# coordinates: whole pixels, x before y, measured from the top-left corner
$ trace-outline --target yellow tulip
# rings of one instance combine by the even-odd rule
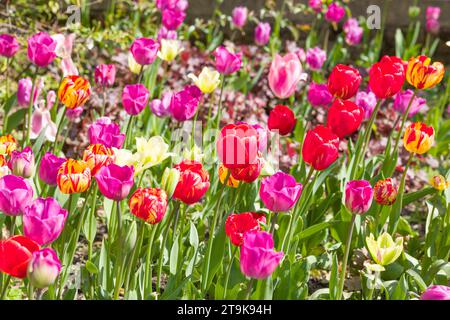
[[[112,148],[115,156],[114,162],[116,165],[123,166],[131,166],[135,164],[135,160],[134,159],[133,154],[130,150],[124,149],[118,149],[114,147]]]
[[[422,123],[416,122],[407,127],[404,136],[403,140],[405,149],[409,152],[412,153],[422,154],[428,152],[432,146],[434,142],[434,131],[433,127],[429,126],[429,127]]]
[[[135,74],[139,74],[143,66],[137,63],[132,54],[130,52],[128,55],[128,65],[131,72]]]
[[[170,145],[166,144],[161,136],[154,136],[147,140],[141,137],[136,138],[136,145],[137,151],[134,155],[135,164],[135,168],[137,173],[142,171],[146,169],[159,164],[169,157],[174,154],[168,152],[169,146]]]
[[[435,62],[431,65],[431,59],[426,56],[422,55],[420,56],[411,58],[409,61],[406,73],[406,79],[410,84],[418,89],[426,89],[431,88],[440,83],[444,76],[445,71],[443,64],[439,62]]]
[[[176,40],[168,39],[161,39],[161,46],[159,51],[157,54],[159,58],[165,61],[169,62],[173,61],[178,54],[183,50],[180,46],[180,41]]]
[[[208,94],[214,91],[220,83],[220,73],[215,70],[211,68],[205,67],[204,67],[198,77],[193,74],[189,74],[188,77],[192,79],[194,83],[203,93]]]
[[[385,232],[380,236],[376,240],[372,234],[366,238],[366,243],[369,251],[373,259],[378,265],[385,266],[395,262],[403,251],[403,237],[398,237],[394,242],[392,238],[389,234]]]
[[[450,181],[446,181],[446,178],[441,175],[435,175],[437,176],[433,176],[430,180],[430,184],[437,190],[442,191],[446,189],[450,185]]]

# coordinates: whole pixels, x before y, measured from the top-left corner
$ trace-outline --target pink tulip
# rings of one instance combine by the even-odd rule
[[[172,31],[178,29],[178,28],[183,22],[186,16],[186,15],[185,11],[180,10],[176,9],[167,9],[163,11],[162,16],[162,22],[163,26]]]
[[[22,215],[25,209],[32,200],[33,196],[33,190],[31,186],[28,181],[24,178],[13,175],[6,175],[0,178],[0,211],[7,215],[11,216],[15,216]]]
[[[71,57],[72,53],[73,45],[75,38],[76,34],[72,33],[68,35],[60,34],[56,34],[51,37],[58,43],[55,50],[56,55],[61,58],[60,67],[63,73],[63,77],[70,75],[79,75],[78,70]]]
[[[57,43],[51,36],[44,32],[40,32],[28,38],[28,47],[27,51],[29,60],[34,64],[40,67],[44,67],[50,64],[55,59],[56,55],[55,51]]]
[[[177,32],[173,30],[168,30],[166,27],[162,26],[159,30],[157,36],[158,43],[159,41],[160,43],[162,39],[174,40],[177,39]]]
[[[47,151],[41,160],[38,172],[39,177],[44,183],[52,186],[56,186],[57,182],[57,173],[59,168],[66,160],[65,158],[59,157]]]
[[[188,5],[188,1],[186,0],[156,0],[156,4],[157,8],[161,10],[172,9],[176,9],[184,11],[187,9]]]
[[[214,52],[215,59],[216,65],[216,69],[219,73],[227,75],[237,72],[241,68],[242,62],[242,54],[240,53],[234,54],[229,51],[223,46],[219,46]]]
[[[150,38],[139,38],[135,39],[131,46],[130,50],[136,62],[141,65],[148,65],[153,63],[157,56],[157,53],[160,47],[158,42]]]
[[[352,45],[357,45],[361,42],[363,34],[363,30],[359,25],[358,21],[354,18],[350,18],[345,23],[343,28],[345,33],[345,37],[347,44]]]
[[[326,106],[330,104],[333,98],[331,94],[328,90],[328,86],[325,84],[319,84],[312,82],[311,82],[308,89],[307,98],[309,102],[310,102],[312,106]]]
[[[151,110],[156,116],[161,117],[165,117],[171,114],[170,111],[170,107],[172,99],[173,93],[169,92],[165,92],[167,93],[163,93],[161,99],[155,99],[151,101],[149,105]]]
[[[18,43],[16,38],[12,35],[6,34],[0,34],[0,55],[9,58],[13,57],[19,49],[19,43]]]
[[[10,159],[8,162],[8,166],[13,174],[25,178],[29,178],[33,176],[35,171],[35,158],[32,150],[29,146],[20,151],[16,150],[12,151]]]
[[[345,189],[345,204],[348,210],[354,214],[362,214],[368,211],[372,203],[373,197],[373,189],[369,182],[365,180],[354,180],[348,182]]]
[[[291,96],[295,93],[298,84],[301,80],[305,80],[305,76],[302,72],[302,66],[300,61],[297,55],[292,53],[288,53],[283,57],[277,54],[272,62],[269,73],[269,85],[272,91],[277,97],[281,99],[285,99]]]
[[[325,15],[326,20],[330,21],[328,22],[333,22],[338,23],[345,15],[345,9],[338,4],[334,2],[330,4]]]
[[[271,31],[271,27],[269,23],[264,23],[260,22],[257,26],[254,33],[255,43],[260,46],[264,46],[269,42],[270,38]]]
[[[32,87],[32,81],[31,79],[27,77],[28,78],[23,78],[18,81],[17,101],[20,107],[27,107],[29,106]],[[35,87],[33,91],[33,105],[35,105],[37,101],[44,86],[43,80],[44,79],[40,78],[36,81]]]
[[[112,122],[110,118],[106,117],[101,117],[91,124],[88,129],[88,133],[90,144],[102,144],[108,147],[122,148],[125,139],[125,135],[120,133],[120,127],[116,123]]]
[[[306,55],[306,61],[312,70],[320,70],[326,60],[326,52],[319,47],[315,47],[307,50]]]
[[[99,64],[95,69],[95,73],[94,77],[95,79],[95,83],[100,86],[106,87],[110,87],[113,86],[115,79],[116,74],[116,70],[115,65],[111,64]]]
[[[283,252],[278,252],[274,251],[274,242],[271,234],[264,231],[251,231],[244,234],[243,243],[241,247],[240,262],[240,269],[243,274],[249,277],[257,279],[264,279],[268,277],[272,274],[279,264],[284,255]]]
[[[54,284],[61,271],[61,263],[57,256],[56,252],[50,248],[46,248],[33,252],[31,259],[28,266],[28,277],[33,287],[41,289],[49,286]]]
[[[363,108],[365,111],[365,119],[369,119],[372,114],[373,110],[374,110],[377,103],[377,99],[375,94],[374,93],[370,91],[366,92],[362,91],[359,91],[356,95],[355,99],[355,103],[359,106]]]
[[[413,90],[407,89],[407,90],[400,92],[396,94],[393,106],[394,110],[402,114],[406,112],[406,111],[414,94]],[[408,116],[412,117],[416,114],[423,108],[427,108],[427,103],[426,99],[416,96],[415,96],[411,104]]]
[[[426,19],[429,20],[437,20],[440,18],[441,8],[439,7],[428,6],[426,10]]]
[[[309,0],[309,5],[316,13],[320,13],[322,10],[322,0]]]
[[[40,135],[42,130],[46,130],[44,134],[47,140],[52,142],[55,141],[57,127],[51,118],[51,114],[50,112],[56,100],[56,93],[52,90],[47,93],[47,98],[45,103],[42,99],[39,104],[32,113],[31,126],[30,139],[36,139]]]
[[[450,288],[449,286],[441,285],[434,285],[425,290],[421,297],[421,300],[450,300]]]
[[[82,114],[84,110],[83,107],[77,107],[73,109],[67,109],[65,114],[69,121],[73,121],[72,122],[78,119],[79,119]]]
[[[40,245],[48,245],[57,239],[63,230],[68,213],[67,210],[63,209],[54,198],[38,198],[25,208],[23,219],[23,227],[24,235],[38,243]]]
[[[201,90],[197,87],[193,85],[187,85],[183,90],[172,95],[170,106],[170,111],[173,117],[178,121],[183,121],[191,119],[195,114],[197,110],[202,94]]]
[[[106,166],[102,167],[98,173],[95,176],[100,191],[106,198],[117,201],[120,201],[126,198],[134,184],[134,167],[130,166],[120,166],[113,163]]]
[[[246,7],[238,6],[240,7],[235,7],[232,12],[232,23],[238,28],[242,28],[245,24],[247,20],[248,13],[248,9]]]
[[[142,84],[134,84],[132,85],[126,85],[123,90],[122,95],[122,103],[126,112],[131,115],[136,115],[140,113],[146,106],[148,102],[149,98],[149,92],[146,87]]]
[[[290,210],[295,204],[301,195],[302,189],[302,184],[296,182],[294,177],[288,174],[286,174],[280,171],[269,177],[267,177],[262,180],[259,192],[260,197],[266,207],[273,212],[285,212]]]

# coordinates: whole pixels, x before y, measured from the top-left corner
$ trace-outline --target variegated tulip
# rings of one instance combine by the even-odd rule
[[[432,146],[434,142],[434,131],[433,127],[429,126],[429,128],[425,123],[416,122],[407,127],[403,138],[404,146],[408,152],[413,153],[422,154],[428,152]]]
[[[87,162],[80,160],[69,159],[61,165],[58,171],[57,178],[57,182],[58,186],[62,193],[66,194],[81,193],[87,190],[91,183],[91,171],[88,166]]]
[[[412,57],[409,61],[406,73],[406,78],[409,83],[413,86],[418,89],[426,89],[431,88],[440,83],[443,78],[445,72],[443,64],[439,62],[435,62],[431,64],[431,59],[426,56],[422,55],[417,57]]]

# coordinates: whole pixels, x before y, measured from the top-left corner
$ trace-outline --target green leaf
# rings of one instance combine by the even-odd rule
[[[179,247],[178,242],[179,235],[177,235],[172,246],[170,254],[170,259],[169,264],[170,262],[169,268],[170,266],[170,272],[172,275],[176,275],[177,272],[178,260]]]
[[[219,230],[213,240],[211,260],[209,273],[207,281],[207,287],[209,287],[212,281],[222,262],[224,256],[224,252],[226,240],[225,229],[223,223],[219,226]]]
[[[427,289],[427,285],[426,284],[420,275],[415,271],[411,269],[407,270],[406,273],[412,277],[415,281],[419,287],[422,292],[426,290]]]
[[[88,273],[94,274],[98,274],[99,271],[96,265],[89,260],[87,261],[86,262],[86,269],[90,272]]]
[[[16,105],[17,101],[17,94],[12,94],[7,100],[3,108],[4,112],[4,116],[7,116],[9,113],[12,107],[12,106]]]
[[[6,132],[10,132],[17,128],[23,121],[24,123],[25,115],[26,115],[28,110],[26,109],[20,109],[18,110],[8,117],[7,129]]]
[[[331,272],[330,276],[329,287],[330,300],[335,300],[337,296],[338,290],[338,285],[339,287],[338,281],[339,277],[338,264],[337,254],[333,254],[333,259]]]

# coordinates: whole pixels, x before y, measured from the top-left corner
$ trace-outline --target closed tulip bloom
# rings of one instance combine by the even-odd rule
[[[173,195],[175,191],[177,185],[180,178],[180,172],[178,169],[174,168],[166,168],[164,171],[162,178],[161,185],[163,190],[165,190],[170,199]]]
[[[186,15],[185,11],[177,9],[167,9],[162,12],[162,23],[165,28],[172,31],[178,29],[179,27],[183,22],[186,16]]]
[[[364,118],[368,120],[371,116],[375,108],[377,103],[377,99],[374,93],[370,91],[368,92],[360,91],[356,94],[355,101],[356,104],[364,109]]]
[[[241,28],[244,26],[247,20],[248,13],[248,9],[246,7],[238,6],[240,7],[235,7],[232,12],[232,22],[236,27]]]
[[[56,57],[56,50],[57,42],[48,34],[44,32],[40,32],[30,37],[27,41],[28,42],[27,53],[28,57],[31,62],[39,67],[45,67],[51,63]]]
[[[16,139],[10,134],[8,134],[6,135],[0,136],[0,154],[7,155],[11,155],[12,151],[16,150],[18,148],[18,144]]]
[[[309,66],[311,70],[320,70],[326,60],[326,52],[319,47],[315,47],[307,50],[306,55],[306,61]]]
[[[374,190],[368,181],[364,180],[353,180],[351,181],[347,182],[345,189],[345,204],[347,208],[351,213],[356,214],[362,214],[368,211],[372,203]]]
[[[188,5],[188,1],[186,0],[156,0],[156,4],[157,8],[163,11],[163,10],[170,9],[176,9],[181,10],[183,11],[187,9]]]
[[[73,122],[79,119],[83,113],[83,111],[84,111],[82,107],[77,107],[74,109],[67,109],[66,112],[65,116],[67,117],[69,121]]]
[[[259,176],[264,165],[264,161],[261,156],[256,157],[255,163],[247,165],[247,166],[241,168],[237,168],[231,169],[231,175],[234,179],[248,183],[251,183],[255,181]]]
[[[407,127],[403,139],[404,147],[408,152],[413,153],[422,154],[428,152],[433,145],[434,141],[434,130],[432,126],[428,127],[425,123],[416,122]]]
[[[331,94],[341,99],[346,100],[352,98],[357,92],[359,88],[362,78],[358,70],[349,66],[338,64],[333,69],[328,79],[328,89]]]
[[[270,38],[271,31],[271,27],[269,23],[265,23],[261,22],[256,26],[254,33],[254,35],[255,43],[260,46],[264,46],[269,42]]]
[[[180,171],[180,175],[179,180],[174,193],[173,198],[177,199],[189,205],[198,202],[204,195],[207,191],[210,185],[210,180],[208,171],[203,168],[202,164],[196,161],[188,160],[184,160],[179,164],[178,164],[173,167]]]
[[[91,124],[88,129],[88,133],[90,144],[102,144],[108,147],[122,148],[125,139],[125,135],[120,133],[120,127],[116,123],[112,122],[110,118],[106,117],[101,117]]]
[[[175,40],[179,37],[178,36],[177,31],[173,30],[168,30],[166,27],[162,26],[159,30],[157,34],[157,38],[158,42],[161,42],[162,39]]]
[[[57,182],[58,186],[62,193],[66,194],[81,193],[85,191],[90,187],[91,181],[91,172],[86,162],[81,160],[68,159],[61,165],[58,171],[57,178]]]
[[[401,254],[403,250],[403,237],[398,237],[394,243],[392,236],[385,232],[376,239],[375,239],[373,234],[366,238],[366,243],[370,253],[374,261],[381,266],[385,266],[391,264],[396,261]]]
[[[150,38],[136,38],[130,48],[130,52],[131,52],[135,61],[140,65],[148,65],[153,63],[157,56],[157,53],[161,45],[156,41]]]
[[[19,44],[17,40],[13,35],[5,34],[0,34],[0,55],[9,58],[13,57],[19,49]]]
[[[197,86],[189,85],[184,87],[184,89],[174,94],[172,97],[170,105],[170,111],[173,117],[178,121],[185,121],[193,118],[197,110],[202,94],[201,90]]]
[[[308,4],[310,8],[312,8],[316,13],[320,13],[322,10],[322,4],[323,6],[322,0],[309,0]]]
[[[427,103],[426,99],[417,96],[413,97],[415,98],[410,102],[414,95],[414,91],[409,89],[398,93],[395,98],[393,105],[394,110],[402,114],[406,112],[410,103],[411,102],[411,105],[409,111],[408,117],[412,117],[416,114],[423,108],[427,107]]]
[[[147,140],[147,139],[140,137],[136,138],[136,147],[137,151],[134,155],[134,159],[137,166],[136,169],[136,174],[146,169],[157,165],[163,162],[164,160],[173,155],[173,154],[169,152],[169,146],[164,140],[161,136],[154,136]]]
[[[447,181],[445,177],[441,175],[435,175],[437,176],[433,176],[429,181],[433,188],[434,188],[439,191],[442,191],[446,189],[450,186],[450,181]]]
[[[6,175],[0,178],[0,211],[7,215],[11,216],[15,216],[22,215],[25,209],[29,204],[32,200],[33,196],[33,189],[29,182],[24,178],[13,175]]]
[[[352,46],[357,45],[361,42],[363,35],[364,30],[359,25],[358,20],[354,18],[349,18],[346,22],[343,27],[343,29],[345,33],[345,39],[347,44]]]
[[[218,170],[219,178],[221,183],[224,184],[227,177],[228,176],[227,186],[231,187],[236,188],[238,187],[240,182],[231,175],[231,171],[229,174],[229,169],[228,169],[222,164],[220,164]]]
[[[284,136],[290,134],[294,130],[296,122],[297,121],[293,112],[290,108],[284,105],[277,105],[270,113],[268,121],[268,127],[270,131],[278,130],[279,134]]]
[[[180,41],[176,40],[161,39],[160,42],[160,49],[157,54],[160,59],[169,62],[173,61],[178,54],[183,50],[180,46]]]
[[[27,268],[30,261],[34,252],[40,249],[38,244],[32,240],[24,236],[20,235],[16,235],[4,240],[0,240],[0,271],[14,277],[22,279],[27,276]]]
[[[88,99],[91,93],[90,89],[90,85],[88,81],[80,76],[74,75],[70,75],[63,78],[58,91],[58,97],[62,104],[63,104],[69,109],[75,109],[84,105]]]
[[[134,74],[139,75],[143,67],[143,66],[138,63],[137,62],[134,58],[133,54],[130,52],[128,55],[128,67],[130,71]]]
[[[304,161],[312,166],[316,170],[323,170],[329,167],[333,163],[335,162],[339,155],[338,148],[339,150],[339,137],[335,134],[334,134],[330,128],[319,125],[313,129],[308,131],[304,140],[302,150],[302,156]]]
[[[260,197],[266,207],[273,212],[283,212],[288,211],[295,205],[301,194],[303,187],[301,183],[297,183],[294,177],[288,174],[286,174],[280,171],[269,177],[262,179],[261,186],[259,192]]]
[[[400,91],[404,83],[405,79],[405,73],[403,63],[401,59],[397,57],[384,56],[381,61],[374,64],[371,68],[369,74],[369,85],[372,92],[380,99],[384,99],[392,97]]]
[[[33,105],[35,105],[37,101],[41,91],[43,87],[43,81],[38,81],[38,82],[33,90],[33,95],[31,94],[32,86],[32,81],[31,79],[27,77],[28,78],[23,78],[18,81],[17,98],[17,102],[19,106],[24,107],[28,107],[30,103],[30,97],[33,96]]]
[[[115,79],[116,73],[116,69],[114,64],[100,64],[95,68],[95,72],[94,76],[95,82],[98,86],[106,87],[110,87],[113,86]]]
[[[244,235],[248,232],[255,231],[260,231],[260,226],[259,221],[255,218],[252,212],[245,212],[238,214],[230,214],[227,218],[225,222],[225,232],[228,237],[233,245],[237,246],[241,246],[243,243],[243,239]]]
[[[26,147],[22,152],[15,150],[11,153],[11,157],[8,162],[8,166],[14,175],[20,176],[25,178],[29,178],[33,176],[35,171],[35,158],[31,147]]]
[[[328,111],[327,122],[327,126],[341,139],[352,134],[357,131],[361,124],[364,118],[364,111],[362,108],[351,101],[347,100],[342,100],[336,99],[331,106]]]
[[[421,296],[421,300],[450,300],[450,287],[443,285],[433,285],[425,290]]]
[[[23,219],[23,227],[24,235],[31,239],[42,246],[47,245],[55,241],[61,233],[65,224],[68,212],[60,206],[58,202],[53,198],[38,198],[25,208]]]
[[[231,52],[223,46],[219,46],[214,52],[213,54],[215,57],[215,66],[217,71],[222,74],[227,75],[237,72],[241,68],[242,62],[242,54],[240,53],[235,54]]]
[[[126,112],[130,115],[136,115],[140,113],[145,108],[148,103],[149,97],[150,95],[148,89],[142,84],[134,84],[130,85],[126,85],[122,92],[122,103]]]
[[[130,166],[120,166],[112,163],[102,167],[95,176],[100,192],[107,198],[116,201],[120,201],[126,198],[134,184],[134,167]]]
[[[151,110],[156,116],[161,117],[165,117],[170,115],[170,107],[172,100],[173,93],[171,92],[166,92],[162,94],[161,99],[153,99],[149,104],[149,106]]]
[[[194,83],[204,94],[208,94],[213,92],[217,87],[220,83],[220,73],[215,70],[211,68],[205,67],[204,67],[198,77],[192,74],[189,74],[188,77],[192,79]]]
[[[103,167],[108,165],[114,162],[114,153],[112,149],[101,144],[90,144],[86,149],[83,155],[83,159],[87,164],[91,172],[91,176],[95,176],[99,170]]]
[[[445,72],[443,64],[439,62],[435,62],[431,65],[431,59],[426,56],[422,55],[417,57],[413,57],[409,60],[406,73],[406,78],[408,82],[413,86],[418,89],[426,89],[434,87],[442,81]]]
[[[312,106],[326,106],[330,104],[333,98],[331,94],[328,90],[328,86],[325,84],[320,84],[312,82],[311,82],[308,89],[307,98],[309,102],[310,102]]]
[[[288,53],[283,57],[277,54],[271,64],[268,78],[269,80],[269,85],[272,91],[278,98],[283,99],[288,98],[294,94],[300,81],[305,79],[305,74],[302,73],[302,66],[300,61],[297,55],[293,53]]]
[[[150,224],[156,224],[162,220],[166,212],[168,204],[168,199],[167,195],[165,191],[157,188],[138,188],[131,197],[129,201],[129,207],[132,214]]]
[[[333,22],[338,23],[345,15],[345,9],[342,7],[337,3],[334,2],[329,5],[326,13],[325,14],[325,19],[329,21],[329,22]]]
[[[49,248],[45,248],[40,250],[33,252],[27,270],[28,277],[33,287],[41,289],[49,286],[54,284],[61,271],[61,263],[56,253],[53,249]]]
[[[391,178],[386,178],[388,179],[380,180],[375,184],[374,189],[374,198],[375,200],[378,204],[386,206],[390,206],[395,203],[397,196],[398,192],[398,188],[397,187]]]
[[[270,233],[262,231],[245,232],[243,243],[241,247],[240,262],[240,268],[242,273],[250,278],[259,279],[266,279],[274,272],[283,257],[283,252],[278,252],[274,251],[274,243],[272,235]]]

